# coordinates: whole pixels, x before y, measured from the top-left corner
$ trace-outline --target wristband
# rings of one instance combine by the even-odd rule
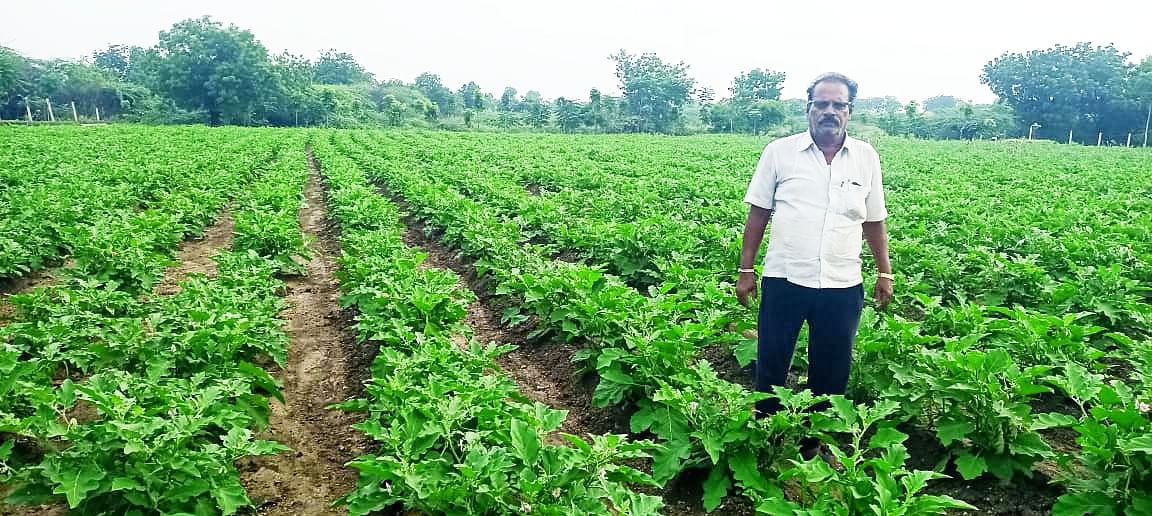
[[[879,273],[877,275],[879,278],[883,278],[894,281],[895,278],[893,274],[889,273]]]
[[[756,273],[755,269],[749,268],[738,268],[738,273],[751,273],[755,274]]]

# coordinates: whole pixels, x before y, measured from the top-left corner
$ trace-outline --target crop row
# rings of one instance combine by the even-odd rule
[[[199,177],[202,188],[184,197],[124,217],[122,228],[109,218],[102,229],[133,237],[101,261],[78,254],[64,282],[12,298],[18,310],[16,321],[0,329],[0,482],[8,487],[8,504],[62,502],[82,514],[232,514],[249,503],[233,463],[239,457],[283,452],[284,446],[255,438],[253,431],[268,425],[269,397],[280,397],[279,384],[257,363],[284,361],[287,341],[277,315],[283,307],[279,257],[258,253],[270,245],[261,238],[236,239],[233,249],[216,255],[217,275],[191,274],[174,295],[152,295],[152,286],[163,273],[181,237],[200,229],[183,220],[210,220],[221,210],[221,202],[245,184],[233,207],[238,227],[263,225],[242,222],[275,212],[278,226],[294,224],[305,176],[301,141],[291,142],[271,164],[244,171],[239,167]]]
[[[222,177],[226,179],[270,160],[270,138],[238,130],[210,133],[187,128],[156,129],[148,132],[110,127],[106,135],[52,128],[19,131],[14,128],[0,128],[5,134],[5,148],[0,153],[0,251],[0,279],[11,278],[59,261],[64,257],[150,246],[150,242],[135,242],[130,235],[93,232],[93,228],[105,226],[101,219],[116,220],[154,207],[185,203],[179,223],[194,227],[204,226],[216,212],[196,209],[201,206],[218,206],[232,190],[204,184],[206,178]]]
[[[627,484],[655,485],[651,477],[625,464],[627,460],[647,457],[648,442],[630,442],[616,435],[592,436],[591,442],[565,433],[566,446],[548,440],[562,423],[567,413],[527,400],[508,376],[498,372],[494,359],[510,348],[473,341],[463,320],[472,292],[459,288],[456,276],[449,271],[419,267],[426,255],[403,244],[399,212],[370,186],[363,172],[321,140],[315,149],[329,186],[331,210],[340,227],[342,304],[356,308],[359,340],[381,346],[365,389],[368,397],[339,405],[342,409],[366,412],[369,418],[356,426],[375,440],[375,449],[350,464],[361,472],[357,489],[342,499],[352,514],[365,514],[397,504],[429,514],[505,514],[523,512],[538,514],[655,514],[662,504],[658,498],[633,491]]]

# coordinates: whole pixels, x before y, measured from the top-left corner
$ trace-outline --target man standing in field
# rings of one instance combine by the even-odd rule
[[[763,266],[758,324],[758,358],[756,364],[756,389],[764,393],[784,384],[801,327],[806,320],[809,326],[808,388],[817,394],[844,394],[851,369],[852,350],[864,302],[861,252],[862,240],[867,241],[879,271],[873,295],[878,308],[884,308],[893,296],[893,278],[889,261],[885,221],[887,216],[878,154],[870,144],[847,136],[846,127],[858,89],[856,83],[842,74],[830,73],[819,76],[807,89],[808,131],[770,142],[763,151],[744,200],[750,205],[743,241],[736,292],[739,301],[746,306],[756,295],[755,259],[770,218],[773,222]],[[757,410],[762,415],[779,410],[779,400],[772,398],[758,403]],[[819,452],[819,443],[807,442],[801,447],[807,459]]]

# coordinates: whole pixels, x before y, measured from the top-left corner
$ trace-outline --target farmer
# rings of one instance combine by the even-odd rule
[[[857,83],[840,73],[827,73],[816,78],[807,89],[808,131],[769,142],[762,153],[744,200],[750,205],[743,240],[736,289],[737,299],[745,306],[756,296],[757,276],[753,265],[770,218],[773,222],[763,265],[758,323],[758,355],[755,374],[757,391],[765,392],[784,385],[802,324],[807,320],[809,327],[808,387],[816,394],[844,394],[848,382],[854,341],[864,302],[861,252],[862,239],[868,243],[879,272],[872,296],[878,308],[885,308],[893,296],[893,278],[889,261],[885,220],[887,216],[878,154],[870,144],[847,136],[846,127],[858,89]],[[780,410],[779,400],[772,398],[758,402],[757,410],[761,416]],[[803,455],[808,459],[823,451],[817,441],[801,443]]]

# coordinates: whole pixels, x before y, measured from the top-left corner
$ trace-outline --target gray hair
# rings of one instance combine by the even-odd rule
[[[858,88],[858,84],[853,80],[843,74],[834,72],[830,72],[819,75],[816,79],[812,81],[807,89],[807,100],[812,101],[814,90],[817,85],[823,82],[838,82],[845,85],[848,89],[848,102],[853,102],[857,96]]]

